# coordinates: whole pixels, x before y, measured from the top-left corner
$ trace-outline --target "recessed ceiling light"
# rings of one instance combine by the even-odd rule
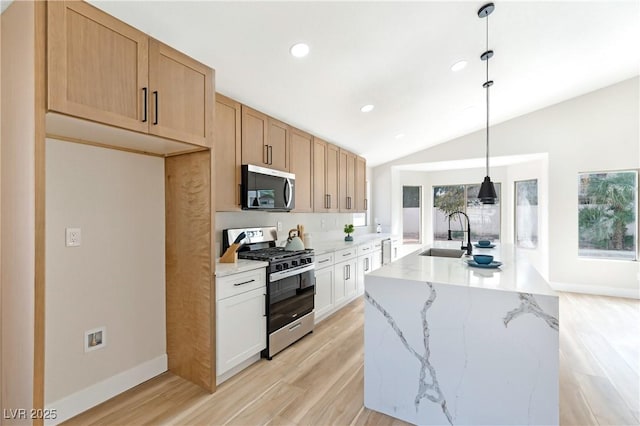
[[[452,65],[451,67],[451,71],[456,72],[457,72],[463,69],[467,66],[467,61],[463,60],[460,60]]]
[[[291,55],[297,58],[301,58],[307,56],[310,50],[308,45],[304,43],[297,43],[290,48],[290,51]]]
[[[404,133],[400,133],[396,135],[395,138],[396,139],[400,139],[404,138],[405,134]]]
[[[374,109],[374,105],[370,104],[369,104],[362,106],[360,110],[365,113],[370,112]]]

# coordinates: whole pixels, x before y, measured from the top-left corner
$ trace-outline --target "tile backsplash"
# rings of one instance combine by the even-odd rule
[[[270,226],[277,226],[278,221],[282,223],[282,231],[278,231],[278,245],[283,245],[290,229],[295,229],[298,224],[304,225],[305,233],[311,233],[315,241],[334,239],[340,240],[344,237],[343,228],[345,224],[354,223],[354,213],[289,213],[281,212],[277,213],[265,212],[244,211],[240,212],[217,212],[215,218],[216,256],[219,258],[222,244],[222,230],[232,228]],[[361,226],[355,228],[354,235],[375,232],[375,226]]]

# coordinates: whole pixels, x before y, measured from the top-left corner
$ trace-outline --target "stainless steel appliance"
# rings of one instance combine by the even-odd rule
[[[242,165],[242,173],[241,196],[242,208],[246,210],[289,211],[295,207],[295,176],[294,174],[252,165]]]
[[[267,292],[265,309],[267,318],[267,347],[262,353],[263,357],[270,359],[276,354],[314,330],[314,301],[315,289],[314,256],[313,250],[309,249],[298,251],[287,251],[282,247],[276,247],[277,233],[274,227],[229,229],[223,231],[223,252],[243,231],[246,235],[237,257],[243,259],[260,260],[269,262],[267,269]]]

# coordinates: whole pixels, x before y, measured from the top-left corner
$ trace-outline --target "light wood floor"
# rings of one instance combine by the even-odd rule
[[[220,386],[215,394],[210,395],[191,384],[169,373],[165,373],[122,394],[68,421],[68,425],[135,424],[215,424],[255,425],[261,424],[340,425],[401,425],[406,423],[363,408],[363,299],[359,298],[330,318],[319,324],[313,334],[306,337],[270,361],[261,360]],[[564,293],[560,297],[560,417],[562,425],[638,425],[640,421],[639,397],[640,367],[640,301]]]

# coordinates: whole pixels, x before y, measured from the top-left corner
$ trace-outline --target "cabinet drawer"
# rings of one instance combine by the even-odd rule
[[[373,250],[373,243],[363,243],[365,244],[360,244],[357,249],[357,252],[358,256],[361,256],[370,254]]]
[[[319,255],[315,257],[315,268],[317,269],[321,269],[327,267],[333,266],[334,264],[334,254],[332,251],[331,253],[327,253],[322,255]]]
[[[341,262],[349,260],[357,256],[357,246],[352,248],[340,250],[335,252],[335,262]]]
[[[261,268],[255,270],[244,272],[223,277],[216,279],[216,300],[220,300],[249,291],[265,287],[266,283],[266,273],[265,268]]]

